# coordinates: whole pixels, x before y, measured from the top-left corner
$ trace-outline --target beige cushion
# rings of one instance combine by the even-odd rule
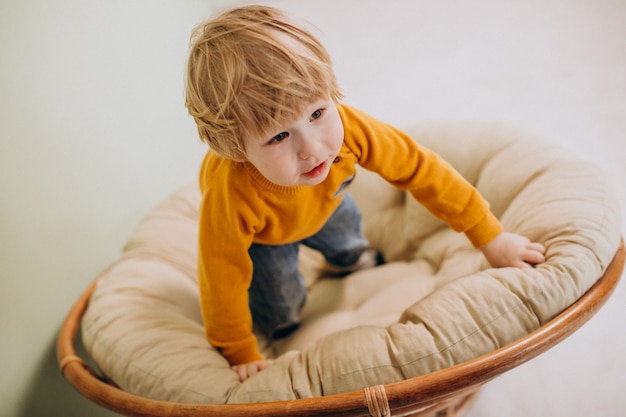
[[[351,192],[363,210],[366,231],[372,245],[384,253],[389,263],[377,268],[357,272],[343,279],[316,279],[321,257],[305,248],[300,259],[311,292],[303,313],[301,329],[286,340],[270,344],[259,338],[264,353],[277,359],[272,367],[241,383],[224,358],[206,342],[200,314],[196,278],[197,210],[200,197],[196,183],[186,186],[149,212],[134,232],[118,261],[104,273],[83,321],[83,342],[101,369],[124,390],[152,398],[185,402],[238,403],[304,398],[339,393],[402,380],[460,363],[508,344],[538,328],[579,298],[599,278],[617,249],[621,227],[618,204],[600,169],[556,147],[516,131],[496,126],[433,124],[407,129],[417,141],[441,154],[484,194],[507,230],[520,233],[547,245],[548,261],[535,269],[492,269],[462,234],[457,234],[430,215],[406,193],[396,190],[372,173],[360,171]]]

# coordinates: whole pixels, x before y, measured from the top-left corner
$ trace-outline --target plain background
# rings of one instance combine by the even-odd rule
[[[68,0],[0,0],[0,188],[2,195],[0,241],[0,417],[60,416],[73,417],[113,415],[83,400],[59,375],[53,351],[58,328],[74,300],[100,271],[116,257],[133,227],[146,210],[195,177],[204,150],[183,105],[183,75],[190,29],[225,1],[110,0],[105,2]],[[410,0],[269,1],[310,21],[332,55],[347,102],[400,127],[427,120],[466,120],[506,123],[556,143],[603,167],[626,204],[626,3],[622,0],[520,0],[516,1],[480,0],[469,2]],[[474,417],[505,416],[622,416],[626,403],[626,334],[623,329],[626,312],[626,287],[623,282],[603,310],[576,334],[546,354],[488,384],[469,416]]]

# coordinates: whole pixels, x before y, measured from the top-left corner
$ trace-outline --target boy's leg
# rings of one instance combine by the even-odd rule
[[[319,232],[311,237],[302,241],[302,243],[321,252],[330,265],[338,267],[348,267],[356,264],[361,256],[369,247],[369,243],[363,234],[361,213],[356,203],[350,194],[346,193],[342,202]]]
[[[249,292],[249,305],[254,322],[263,333],[271,339],[277,339],[286,336],[297,328],[299,323],[300,312],[306,300],[306,288],[298,265],[298,244],[269,246],[254,243],[248,251],[253,263],[253,276]]]

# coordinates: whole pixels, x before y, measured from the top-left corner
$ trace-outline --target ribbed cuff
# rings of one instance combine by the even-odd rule
[[[473,245],[474,247],[479,248],[484,246],[490,242],[503,232],[504,228],[496,217],[489,210],[481,221],[469,229],[465,231],[467,237]]]
[[[228,360],[231,365],[235,365],[253,362],[264,359],[258,350],[256,338],[253,333],[245,339],[236,342],[224,343],[220,345],[220,353]]]

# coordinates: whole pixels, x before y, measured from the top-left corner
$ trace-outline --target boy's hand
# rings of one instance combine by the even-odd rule
[[[512,267],[525,268],[545,261],[545,248],[541,243],[531,242],[528,238],[513,233],[503,232],[492,241],[486,245],[480,248],[485,257],[492,267]]]
[[[237,365],[232,366],[231,369],[238,374],[241,382],[245,381],[247,379],[253,375],[267,368],[272,365],[273,361],[271,360],[261,360],[253,362]]]

